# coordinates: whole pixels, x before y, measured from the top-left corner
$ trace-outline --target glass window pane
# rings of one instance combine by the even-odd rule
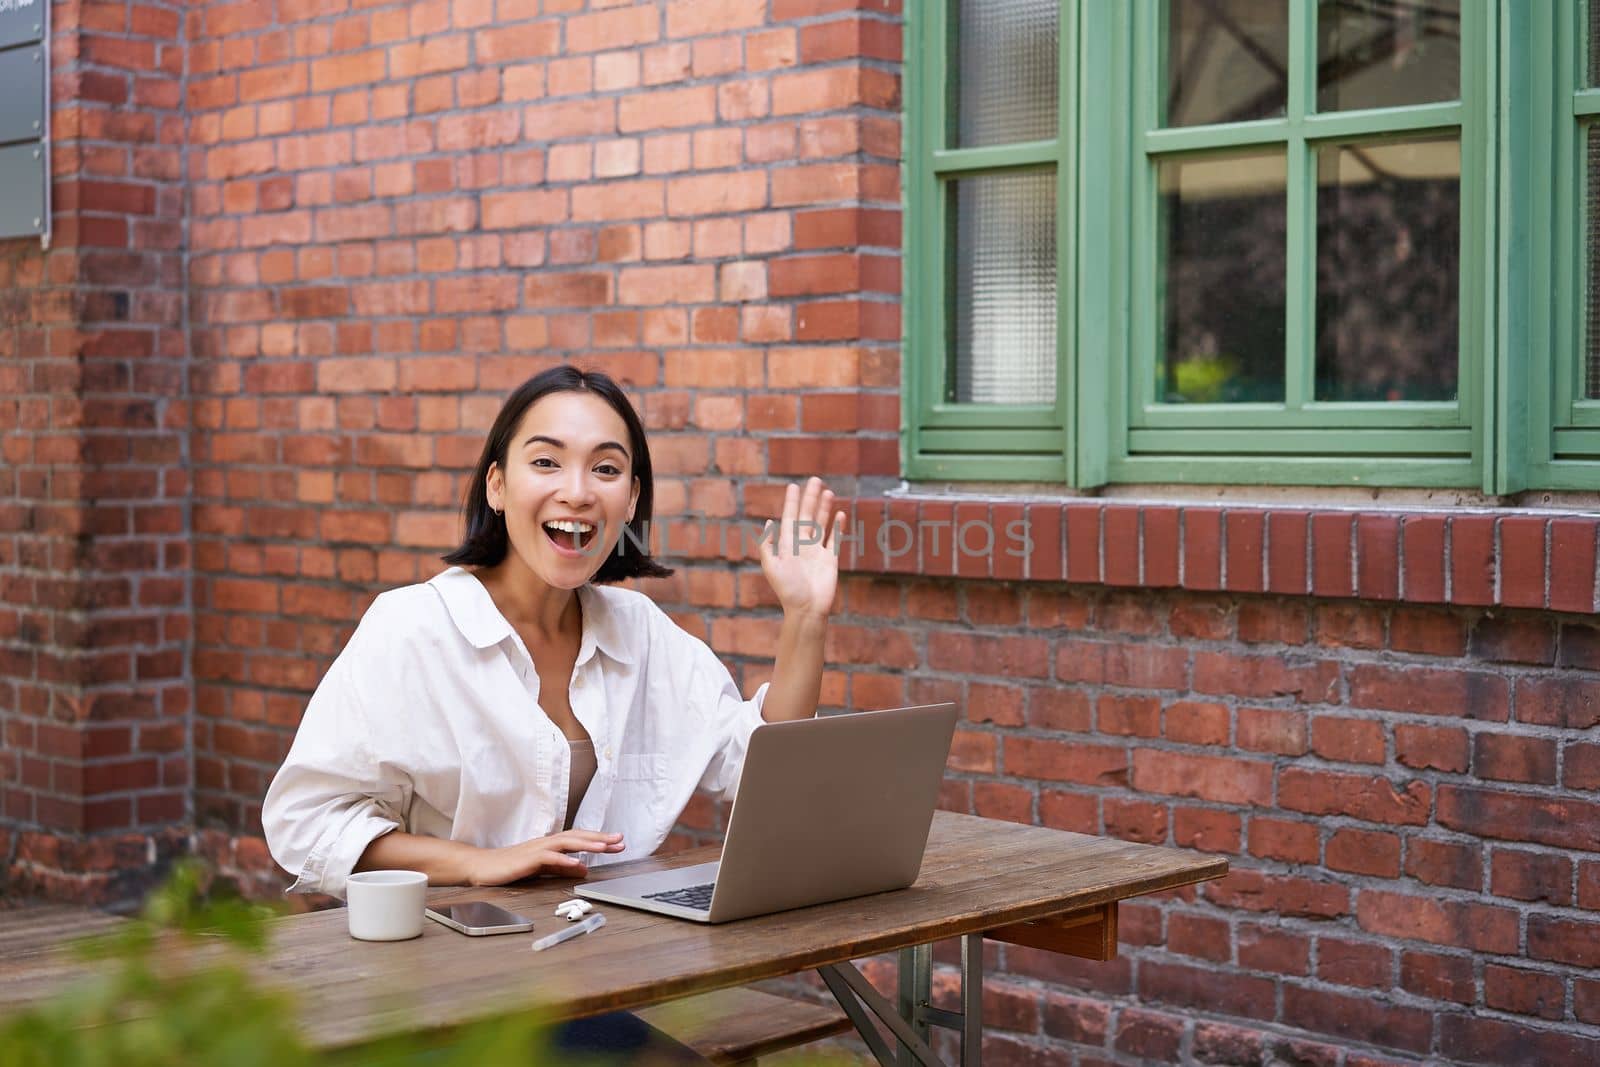
[[[1460,229],[1460,151],[1457,139],[1403,143],[1355,143],[1320,146],[1316,154],[1318,182],[1317,225],[1316,399],[1330,401],[1449,401],[1457,396]]]
[[[952,188],[954,297],[951,376],[946,396],[951,401],[1009,404],[1054,404],[1056,375],[1057,266],[1055,176],[1054,169],[1021,173],[994,174],[956,180]]]
[[[1164,343],[1157,393],[1163,402],[1282,402],[1284,394],[1286,248],[1286,157],[1282,148],[1266,152],[1163,160],[1157,167],[1161,225]]]
[[[1284,116],[1288,97],[1288,0],[1168,0],[1165,50],[1167,70],[1166,126],[1183,126],[1234,122]]]
[[[1058,132],[1059,0],[962,0],[956,4],[955,26],[957,60],[955,105],[958,147],[973,147],[1054,139]]]
[[[1318,110],[1331,111],[1403,106],[1458,99],[1460,90],[1460,0],[1320,0],[1318,11]]]
[[[1586,263],[1586,303],[1585,398],[1600,399],[1600,127],[1592,125],[1587,128],[1587,163],[1585,259]]]
[[[1591,87],[1600,85],[1600,0],[1590,0],[1589,9],[1589,18],[1588,83]]]

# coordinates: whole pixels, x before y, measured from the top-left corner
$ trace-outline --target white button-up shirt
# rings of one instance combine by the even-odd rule
[[[290,890],[343,896],[346,879],[371,840],[397,829],[489,847],[503,847],[559,832],[567,810],[570,742],[538,706],[540,680],[526,647],[478,579],[457,567],[426,582],[379,595],[311,698],[288,756],[268,789],[262,816],[267,843],[276,861],[298,878]],[[581,587],[582,637],[568,692],[571,709],[594,743],[598,768],[575,816],[575,828],[623,833],[625,851],[585,856],[593,865],[638,858],[659,848],[697,787],[732,796],[752,730],[760,723],[765,684],[747,702],[713,652],[638,592],[606,586]]]

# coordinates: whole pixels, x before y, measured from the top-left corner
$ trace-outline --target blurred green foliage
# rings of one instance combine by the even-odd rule
[[[1172,392],[1176,395],[1167,397],[1169,402],[1176,401],[1195,403],[1217,403],[1234,399],[1230,394],[1237,385],[1239,366],[1237,361],[1226,355],[1212,356],[1190,356],[1172,367]]]
[[[177,937],[188,942],[219,941],[249,954],[263,949],[270,908],[219,895],[214,899],[202,892],[206,870],[196,862],[177,864],[169,880],[148,897],[141,915],[110,934],[82,941],[73,948],[80,959],[93,965],[90,976],[69,986],[48,1001],[0,1024],[0,1067],[174,1067],[224,1063],[250,1067],[311,1062],[291,1023],[290,1004],[284,996],[255,989],[238,963],[224,963],[189,971],[159,966],[157,948],[162,938]]]
[[[541,1053],[543,1028],[532,1017],[515,1017],[464,1028],[432,1042],[408,1034],[348,1050],[320,1051],[307,1048],[297,1033],[291,996],[258,987],[244,965],[267,947],[268,921],[281,909],[246,901],[209,879],[206,867],[196,860],[177,863],[167,881],[147,897],[140,915],[109,934],[88,938],[72,946],[72,952],[90,967],[91,974],[23,1014],[0,1021],[0,1067],[400,1067],[528,1067],[556,1061]],[[174,939],[190,946],[223,950],[203,965],[174,966],[163,945]]]

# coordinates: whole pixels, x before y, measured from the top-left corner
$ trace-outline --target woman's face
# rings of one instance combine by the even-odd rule
[[[606,401],[589,392],[563,391],[545,395],[528,408],[510,442],[504,469],[492,465],[486,483],[489,506],[504,511],[510,550],[545,583],[558,588],[578,588],[594,575],[614,548],[634,510],[638,493],[626,423]]]

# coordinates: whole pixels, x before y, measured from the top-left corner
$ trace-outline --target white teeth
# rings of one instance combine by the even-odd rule
[[[581,533],[586,534],[592,532],[594,527],[587,523],[563,520],[558,520],[545,523],[545,527],[568,533]]]

